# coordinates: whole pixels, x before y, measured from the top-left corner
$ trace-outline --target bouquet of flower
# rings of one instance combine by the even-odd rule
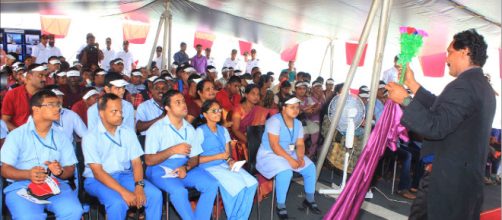
[[[406,64],[411,62],[412,58],[417,55],[423,43],[423,37],[427,37],[429,35],[423,30],[416,29],[412,27],[400,27],[400,34],[401,32],[400,41],[401,51],[399,55],[398,64],[402,67],[400,80],[399,81],[400,85],[404,83],[404,78],[406,70]]]

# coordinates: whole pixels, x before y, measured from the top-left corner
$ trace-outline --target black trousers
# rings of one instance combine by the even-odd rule
[[[429,171],[424,171],[424,173],[421,180],[419,184],[419,187],[416,195],[416,199],[414,200],[412,205],[411,208],[409,219],[412,220],[426,220],[427,218],[427,196],[429,185],[431,174]]]

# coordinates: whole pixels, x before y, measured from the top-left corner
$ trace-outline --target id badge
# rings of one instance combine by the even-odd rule
[[[291,151],[295,151],[295,145],[294,144],[290,144],[289,147],[290,152]]]

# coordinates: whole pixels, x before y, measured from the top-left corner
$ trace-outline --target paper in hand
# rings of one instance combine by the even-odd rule
[[[36,204],[49,204],[52,202],[45,200],[40,200],[32,196],[28,193],[26,188],[22,188],[16,192],[16,194]]]
[[[174,178],[178,177],[178,173],[173,170],[169,168],[164,166],[159,166],[165,171],[165,175],[160,178]]]
[[[243,160],[235,162],[231,168],[231,171],[234,172],[239,172],[242,167],[246,162],[245,160]]]

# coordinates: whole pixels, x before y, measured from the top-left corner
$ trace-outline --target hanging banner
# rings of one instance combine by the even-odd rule
[[[149,23],[142,22],[140,21],[128,20],[124,20],[123,25],[123,38],[131,43],[136,44],[144,44],[148,35],[150,26]]]
[[[446,51],[441,53],[424,56],[420,56],[419,58],[420,64],[422,68],[424,76],[431,77],[443,77],[444,75],[446,63]]]
[[[241,55],[244,55],[245,52],[251,53],[250,52],[252,48],[252,43],[250,42],[239,40],[239,47]]]
[[[67,35],[71,21],[72,20],[68,17],[64,15],[40,15],[41,29],[42,34],[46,34],[49,35],[51,34],[55,36],[55,38],[63,38]]]
[[[295,61],[296,59],[297,52],[298,50],[299,44],[294,44],[294,45],[285,49],[281,52],[281,58],[282,60],[287,62],[291,61]]]
[[[347,65],[351,65],[353,60],[355,56],[358,45],[359,44],[355,43],[346,42],[345,47],[346,45],[346,61]],[[364,65],[365,57],[367,46],[367,44],[366,44],[363,51],[362,55],[359,62],[358,66],[362,66]]]
[[[216,38],[214,34],[210,33],[197,31],[194,36],[194,45],[193,43],[194,49],[198,44],[202,45],[202,49],[204,50],[206,48],[211,48],[215,39]]]

